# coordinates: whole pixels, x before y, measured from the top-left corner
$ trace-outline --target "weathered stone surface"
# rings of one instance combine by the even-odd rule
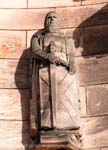
[[[73,7],[66,7],[56,8],[56,10],[60,16],[62,28],[75,27],[87,26],[107,24],[108,22],[108,8],[106,4],[98,4],[98,6],[96,5]],[[50,11],[54,11],[54,8],[51,8],[47,9],[1,9],[0,12],[0,21],[1,19],[0,25],[0,29],[36,29],[43,28],[44,20],[46,13]],[[13,21],[14,19],[14,23]]]
[[[108,53],[108,25],[101,25],[103,26],[88,27],[84,29],[84,51],[82,52],[84,55],[88,55],[99,54]]]
[[[76,64],[77,62],[77,68],[79,77],[80,85],[89,85],[94,84],[107,83],[108,81],[108,71],[107,73],[108,67],[108,56],[98,56],[100,57],[82,58],[77,58]],[[1,73],[0,74],[0,88],[16,88],[14,87],[21,88],[25,88],[29,87],[29,61],[25,60],[15,60],[1,59],[0,62],[1,65],[0,66]]]
[[[11,1],[7,0],[0,0],[0,8],[26,8],[27,6],[27,0],[9,0]]]
[[[0,30],[0,36],[1,34],[0,43],[0,58],[18,58],[22,57],[23,53],[26,48],[26,32],[24,31],[4,31]],[[23,58],[27,58],[27,54],[23,56]]]
[[[104,84],[106,85],[102,85],[92,86],[87,87],[87,113],[89,116],[102,115],[108,114],[108,85]]]
[[[8,89],[0,89],[0,104],[1,102],[0,107],[0,119],[8,120],[12,119],[13,120],[29,120],[29,111],[30,95],[30,90],[24,89],[24,90]]]
[[[80,107],[80,111],[81,117],[82,117],[86,116],[87,112],[86,111],[86,88],[84,87],[80,87],[79,90],[79,95]]]
[[[61,23],[63,28],[72,27],[90,26],[96,25],[100,25],[108,23],[108,9],[107,4],[99,4],[97,5],[84,6],[82,7],[83,6],[75,7],[71,7],[57,8],[56,10],[58,13],[61,19]]]
[[[78,1],[74,0],[66,0],[68,1],[62,0],[53,0],[55,1],[47,0],[42,1],[36,0],[29,0],[28,3],[28,7],[31,8],[38,8],[47,7],[45,8],[50,7],[55,7],[68,6],[72,6],[81,5],[81,0],[76,0]]]
[[[31,40],[32,36],[39,30],[29,30],[31,31],[27,31],[27,47],[30,47]]]
[[[62,29],[62,33],[67,36],[72,38],[73,40],[73,44],[72,42],[73,47],[73,51],[74,51],[76,56],[81,56],[83,52],[84,45],[83,44],[84,36],[84,32],[83,28],[70,28],[68,29]]]
[[[48,11],[52,11],[55,9],[1,9],[0,12],[0,29],[34,29],[43,28],[43,24],[46,13],[50,12]]]
[[[44,28],[45,32],[38,32],[38,35],[33,36],[31,40],[32,59],[33,61],[32,70],[32,89],[31,114],[31,125],[30,129],[32,134],[35,129],[41,129],[36,132],[39,133],[40,139],[40,143],[48,145],[51,147],[49,144],[55,144],[70,143],[70,147],[76,145],[74,149],[79,149],[76,147],[80,147],[80,141],[78,135],[75,140],[78,142],[74,142],[74,135],[77,134],[81,124],[79,113],[78,104],[78,87],[76,75],[76,71],[71,68],[74,64],[74,59],[75,59],[72,48],[72,39],[68,38],[62,34],[61,35],[59,24],[59,16],[54,12],[49,12],[45,19]],[[67,65],[69,61],[70,66],[69,71]],[[40,66],[38,65],[39,60],[41,60]],[[46,61],[47,58],[49,62]]]
[[[72,43],[74,51],[76,56],[81,56],[83,52],[84,44],[83,46],[83,41],[84,33],[82,28],[73,28],[69,29],[61,29],[61,32],[65,35],[73,39],[73,43]],[[31,47],[30,46],[31,37],[33,36],[33,34],[37,32],[37,30],[29,30],[31,31],[27,31],[27,47]]]
[[[21,122],[23,121],[0,121],[0,150],[25,150],[25,148],[27,148],[29,144],[29,122],[25,121]]]
[[[82,58],[84,57],[77,58],[76,65],[77,63],[77,68],[79,79],[80,85],[88,85],[97,84],[104,83],[108,83],[108,57],[107,55],[101,55],[92,57],[88,58],[90,57]]]
[[[70,148],[65,144],[50,144],[52,145],[46,144],[39,144],[39,145],[35,147],[37,148],[31,149],[29,150],[70,150]]]
[[[29,87],[29,62],[26,60],[12,60],[4,59],[6,60],[1,59],[0,62],[1,65],[0,66],[1,73],[0,74],[0,87],[3,88],[11,88],[20,87],[25,88]],[[103,57],[101,56],[97,57],[85,58],[77,58],[77,68],[79,76],[80,85],[87,85],[103,83],[107,83],[108,81],[108,71],[107,73],[108,64],[107,66],[108,56]]]
[[[101,148],[85,148],[87,149],[83,149],[86,150],[101,150]]]
[[[86,148],[92,148],[103,147],[107,147],[108,145],[108,139],[107,141],[108,133],[108,116],[104,117],[97,117],[84,119],[83,126],[83,147]]]
[[[101,3],[108,2],[108,0],[82,0],[82,5],[87,5],[92,4]]]
[[[29,74],[29,61],[27,60],[18,60],[4,59],[0,59],[0,88],[28,88],[29,86],[29,79],[30,81]]]

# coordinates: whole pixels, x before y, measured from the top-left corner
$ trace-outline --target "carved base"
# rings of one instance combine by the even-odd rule
[[[51,131],[41,131],[40,134],[40,142],[39,144],[35,144],[34,146],[35,147],[29,150],[66,150],[64,149],[69,150],[80,150],[81,148],[81,144],[79,131],[77,130],[72,131],[70,130],[66,131],[68,130],[55,130]]]
[[[40,144],[38,145],[34,148],[30,150],[75,150],[73,149],[68,147],[64,144],[59,144],[61,145],[57,144],[53,144],[49,145],[45,144]]]
[[[33,147],[33,144],[29,150],[81,150],[81,148],[75,148],[75,147],[71,145],[71,146],[67,144],[39,144],[35,145]]]

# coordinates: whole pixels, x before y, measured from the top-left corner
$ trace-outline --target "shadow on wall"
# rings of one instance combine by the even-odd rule
[[[25,50],[24,50],[22,55],[19,60],[16,70],[15,75],[15,80],[16,86],[19,91],[20,95],[21,107],[22,123],[22,141],[21,141],[25,148],[25,150],[29,150],[30,136],[29,137],[30,117],[30,103],[29,105],[31,96],[30,91],[30,68],[29,70],[30,62],[30,50],[29,48]]]
[[[73,38],[75,43],[75,46],[76,48],[81,47],[83,48],[82,54],[81,55],[85,56],[92,55],[92,57],[96,54],[101,54],[108,53],[108,12],[108,5],[106,5],[100,10],[80,24],[73,34]],[[25,149],[26,150],[30,149],[29,148],[30,137],[29,136],[29,127],[30,129],[29,120],[29,114],[30,107],[29,109],[30,97],[30,69],[29,71],[30,64],[29,60],[30,56],[30,50],[29,48],[25,50],[24,51],[20,59],[16,69],[15,78],[16,87],[17,87],[21,95],[21,101],[22,119],[22,144],[24,145]],[[84,42],[83,45],[81,44],[80,39],[82,37],[84,38]],[[91,12],[93,8],[92,7],[88,9],[92,9],[90,10]],[[26,57],[24,56],[27,56],[27,59],[22,59]],[[79,0],[75,0],[73,1],[77,1]],[[78,29],[82,28],[81,30]],[[83,28],[84,26],[86,28]],[[101,26],[96,26],[99,25]],[[90,27],[91,26],[93,27]]]
[[[73,34],[73,38],[75,43],[75,47],[77,48],[82,47],[83,49],[82,53],[81,55],[85,56],[99,54],[103,54],[108,53],[108,5],[105,6],[93,15],[82,22],[74,32]],[[90,12],[94,11],[95,8],[90,7],[89,9],[88,7],[89,11]],[[80,39],[83,38],[83,43],[82,45]]]
[[[73,34],[73,36],[75,48],[82,48],[81,56],[82,54],[82,56],[87,58],[92,57],[96,57],[94,58],[98,59],[106,56],[103,54],[108,54],[108,4],[107,4],[93,15],[92,16],[88,18],[79,25],[75,30]],[[92,130],[88,131],[89,132],[86,134],[90,134],[92,136],[93,134],[100,133],[108,129],[108,127],[106,126],[103,127],[103,124],[102,126],[98,126],[99,121],[97,118],[93,123]],[[93,11],[94,8],[91,7],[89,11]],[[81,40],[83,37],[83,45]],[[107,66],[106,69],[107,71]]]

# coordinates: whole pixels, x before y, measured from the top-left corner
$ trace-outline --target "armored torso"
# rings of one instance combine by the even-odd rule
[[[47,33],[46,35],[45,33],[44,40],[44,50],[48,52],[50,44],[53,43],[53,47],[52,45],[53,48],[52,48],[54,51],[55,56],[56,56],[62,59],[67,62],[68,60],[67,61],[67,56],[66,56],[68,52],[67,53],[66,40],[65,36],[57,35],[58,34]]]

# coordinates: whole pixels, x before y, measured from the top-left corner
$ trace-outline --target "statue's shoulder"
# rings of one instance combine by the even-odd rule
[[[74,43],[74,41],[72,37],[70,36],[64,35],[64,37],[67,43],[69,44],[70,42],[70,44]]]
[[[32,35],[32,39],[37,38],[38,39],[42,38],[45,34],[45,30],[43,29],[41,29],[39,30]]]
[[[73,53],[74,49],[74,41],[72,37],[70,36],[65,35],[65,41],[67,49],[71,50]]]
[[[73,40],[72,36],[64,35],[65,38],[69,41],[73,41]]]
[[[68,41],[71,45],[72,43],[73,45],[74,41],[72,37],[68,37]]]

